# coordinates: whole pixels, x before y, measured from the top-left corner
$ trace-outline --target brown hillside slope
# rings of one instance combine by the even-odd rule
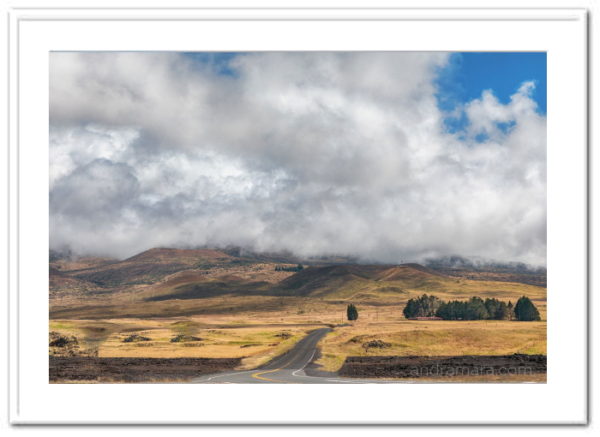
[[[141,262],[164,263],[171,263],[175,262],[192,265],[202,262],[222,263],[227,262],[234,258],[222,251],[209,249],[183,249],[161,248],[153,248],[124,260],[123,262]]]
[[[195,268],[208,268],[230,262],[235,259],[223,252],[213,250],[155,249],[151,249],[125,260],[95,267],[68,272],[69,275],[75,278],[91,282],[103,287],[116,287],[126,285],[151,284],[171,274],[184,270]]]
[[[56,297],[60,295],[64,295],[74,293],[79,293],[88,292],[98,289],[97,285],[84,280],[72,277],[51,266],[49,269],[49,285],[50,297]]]
[[[449,279],[413,263],[399,266],[373,265],[350,265],[319,267],[310,267],[286,279],[279,284],[282,291],[290,290],[296,295],[311,296],[318,296],[334,298],[346,298],[361,292],[364,295],[375,292],[396,293],[404,293],[406,288],[424,289],[432,285],[438,286]]]

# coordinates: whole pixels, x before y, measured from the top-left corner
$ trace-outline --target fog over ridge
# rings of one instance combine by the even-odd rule
[[[436,76],[449,60],[447,53],[248,53],[230,57],[226,73],[211,64],[180,53],[51,53],[50,64],[50,249],[71,248],[75,253],[127,257],[154,247],[243,247],[258,253],[287,251],[300,257],[340,255],[377,262],[395,263],[454,255],[546,266],[546,118],[536,111],[533,81],[519,83],[509,103],[501,103],[490,90],[456,109],[468,122],[463,131],[451,133],[443,123],[447,115],[438,108]]]

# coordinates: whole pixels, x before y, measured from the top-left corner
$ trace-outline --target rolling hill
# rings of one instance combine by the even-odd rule
[[[148,250],[123,261],[101,262],[97,264],[92,264],[82,268],[69,269],[63,268],[60,272],[73,278],[91,283],[101,287],[117,287],[141,284],[152,284],[168,275],[181,271],[200,268],[207,269],[232,262],[235,258],[223,252],[214,250],[190,250],[157,248]]]
[[[192,271],[171,276],[168,280],[155,287],[150,287],[146,293],[148,301],[160,301],[174,299],[199,299],[227,294],[243,296],[253,295],[307,297],[336,300],[354,298],[375,300],[386,297],[404,297],[411,290],[440,290],[453,284],[452,280],[415,264],[396,266],[351,264],[351,265],[311,266],[295,273],[290,273],[280,281],[268,280],[271,271],[263,271],[262,277],[250,277],[233,274],[218,276]],[[274,270],[274,265],[262,264],[259,267]],[[253,264],[252,269],[259,268]]]
[[[71,264],[82,268],[68,269],[69,263],[62,263],[61,270],[51,267],[51,308],[74,313],[76,307],[87,308],[87,312],[99,313],[88,308],[107,306],[113,314],[134,314],[143,310],[144,314],[160,313],[168,307],[170,312],[177,314],[212,310],[217,298],[219,311],[235,308],[235,311],[244,311],[245,306],[250,306],[250,298],[281,298],[304,299],[340,304],[349,301],[375,305],[401,305],[410,298],[424,293],[433,294],[443,299],[466,299],[474,295],[515,300],[525,294],[539,303],[545,303],[546,288],[512,281],[482,280],[451,276],[415,263],[398,265],[332,264],[308,266],[299,271],[281,271],[276,258],[246,257],[211,249],[186,250],[161,248],[146,251],[122,261],[99,259],[97,263],[89,262]]]

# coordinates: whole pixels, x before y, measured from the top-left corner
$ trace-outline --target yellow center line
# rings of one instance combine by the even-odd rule
[[[289,383],[287,382],[268,378],[260,376],[265,374],[272,373],[279,371],[285,368],[294,361],[293,357],[292,360],[291,360],[283,366],[279,368],[272,370],[270,370],[259,372],[254,373],[250,376],[253,377],[253,378],[277,383]]]
[[[264,374],[276,372],[282,369],[283,368],[279,368],[277,369],[262,372],[258,372],[251,375],[253,378],[277,383],[286,383],[288,382],[267,378],[259,375],[264,375]]]

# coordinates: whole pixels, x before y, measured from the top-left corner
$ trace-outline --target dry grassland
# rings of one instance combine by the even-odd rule
[[[54,320],[50,322],[50,330],[77,337],[83,350],[97,350],[99,357],[176,358],[242,358],[242,368],[251,368],[264,363],[288,350],[310,330],[315,328],[311,326],[287,325],[283,326],[276,324],[272,325],[231,323],[217,323],[208,324],[205,320],[190,318],[169,318],[165,319],[112,319],[100,321],[96,320]],[[123,341],[134,334],[150,340],[129,342]],[[178,342],[170,341],[179,335],[197,338],[201,340],[186,340]],[[219,322],[219,318],[211,321]]]
[[[358,305],[360,319],[350,325],[345,319],[346,303],[322,301],[312,298],[281,298],[255,296],[248,298],[255,304],[264,304],[271,311],[255,311],[213,314],[189,317],[92,319],[50,320],[50,330],[76,336],[84,349],[97,349],[99,357],[198,358],[242,358],[242,368],[252,368],[264,363],[289,349],[310,330],[325,326],[336,326],[320,343],[321,355],[317,362],[326,370],[334,371],[339,369],[347,356],[382,355],[497,355],[517,353],[546,354],[546,322],[482,321],[412,321],[404,319],[401,314],[403,304],[385,306],[379,305]],[[381,340],[391,344],[390,348],[365,350],[362,345],[369,340]],[[149,338],[149,341],[126,343],[123,339],[134,334]],[[170,342],[177,335],[200,337],[200,341]],[[227,304],[233,307],[242,306],[244,297],[231,297]],[[539,306],[541,313],[545,318],[545,306]],[[285,309],[274,310],[278,306]]]
[[[411,355],[426,356],[475,355],[503,355],[516,353],[531,354],[546,354],[546,322],[482,321],[416,321],[404,320],[376,322],[360,320],[351,325],[337,328],[320,342],[321,356],[317,362],[326,370],[335,371],[339,369],[347,356],[364,356],[387,355],[407,356]],[[371,340],[380,340],[391,345],[385,348],[371,348],[367,350],[362,345]]]

